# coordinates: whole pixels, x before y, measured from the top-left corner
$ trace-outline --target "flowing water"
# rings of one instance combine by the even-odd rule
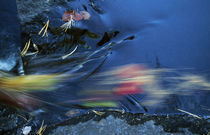
[[[41,51],[38,55],[29,59],[25,68],[26,74],[40,74],[59,73],[71,75],[60,84],[55,91],[33,93],[32,95],[46,103],[45,107],[56,112],[65,111],[74,108],[80,108],[81,112],[85,108],[93,107],[107,109],[122,109],[128,112],[137,113],[160,114],[170,114],[181,113],[178,109],[184,110],[199,115],[209,115],[210,91],[210,73],[209,69],[210,65],[210,42],[209,38],[210,32],[210,25],[209,9],[210,1],[206,0],[201,1],[193,0],[156,0],[152,1],[144,0],[100,0],[96,1],[92,0],[76,0],[68,3],[68,5],[62,6],[54,5],[49,16],[50,21],[53,26],[49,30],[49,34],[54,36],[49,36],[48,44],[37,44]],[[129,92],[125,94],[113,94],[117,88],[129,85],[128,82],[119,82],[130,77],[121,78],[118,76],[120,70],[125,68],[129,69],[124,71],[126,75],[134,74],[131,78],[140,76],[149,77],[148,83],[142,86],[140,91],[135,93]],[[76,22],[72,28],[65,33],[56,29],[64,22],[60,19],[65,11],[69,9],[80,11],[86,10],[91,16],[89,20],[80,21]],[[64,59],[60,59],[63,55],[68,53],[78,45],[78,49],[74,54]],[[104,102],[99,105],[99,100]],[[92,103],[92,100],[97,102]]]
[[[174,0],[170,1],[164,0],[153,1],[139,0],[124,1],[120,0],[108,1],[109,0],[97,1],[89,1],[81,0],[68,3],[67,7],[78,11],[87,10],[91,16],[90,20],[86,21],[78,21],[73,29],[66,33],[72,38],[70,48],[74,48],[77,44],[92,48],[87,50],[81,47],[75,55],[71,56],[62,62],[49,64],[44,64],[38,55],[34,63],[29,66],[28,73],[40,72],[47,73],[53,72],[82,73],[75,79],[66,81],[63,87],[54,94],[50,94],[48,101],[52,100],[58,102],[62,99],[66,100],[67,106],[71,106],[71,102],[84,96],[77,96],[88,88],[91,90],[96,91],[91,85],[100,90],[107,86],[97,86],[98,81],[94,78],[94,74],[103,74],[104,71],[108,71],[115,67],[130,64],[141,64],[148,67],[148,72],[153,69],[157,70],[162,69],[176,70],[172,72],[164,72],[154,76],[158,84],[150,84],[147,89],[152,91],[148,94],[143,93],[137,94],[129,94],[123,97],[120,101],[120,107],[127,111],[135,113],[142,113],[146,112],[151,114],[156,113],[178,113],[178,109],[182,109],[197,114],[209,114],[209,90],[204,90],[202,86],[197,86],[179,88],[177,81],[182,81],[180,80],[171,81],[165,76],[182,77],[186,75],[201,77],[207,82],[209,82],[210,53],[209,52],[210,48],[209,43],[210,28],[208,25],[210,22],[210,18],[208,14],[208,6],[210,2],[206,0],[201,2],[196,0],[190,1]],[[155,92],[151,89],[165,89],[162,97],[157,99],[162,101],[150,106],[140,104],[149,94],[149,100],[156,100]],[[65,7],[59,8],[54,6],[52,10],[56,10],[57,14],[61,16],[68,9]],[[63,40],[59,35],[54,39],[53,45],[55,46]],[[47,63],[51,60],[55,62],[58,56],[52,56],[48,54],[45,58],[48,57]],[[103,76],[98,80],[106,80]],[[38,70],[35,65],[39,65]],[[42,69],[45,66],[46,71]],[[192,82],[187,85],[193,85]],[[109,86],[110,89],[115,86]],[[159,91],[158,97],[162,91]],[[42,63],[41,67],[38,62]]]

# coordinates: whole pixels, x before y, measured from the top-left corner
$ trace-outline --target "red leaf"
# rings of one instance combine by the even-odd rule
[[[75,11],[73,10],[67,10],[63,15],[62,20],[67,22],[68,21],[71,19],[71,15],[74,14]]]

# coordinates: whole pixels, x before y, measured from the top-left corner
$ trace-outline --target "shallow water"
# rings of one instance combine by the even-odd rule
[[[190,0],[156,0],[152,2],[144,0],[132,0],[128,1],[122,0],[116,0],[110,1],[106,0],[96,1],[77,0],[70,2],[66,6],[58,5],[53,5],[49,15],[50,25],[49,36],[46,40],[46,44],[39,41],[34,35],[36,43],[40,49],[40,53],[34,57],[24,60],[28,63],[25,68],[26,74],[44,74],[55,73],[76,74],[76,76],[65,79],[63,83],[59,84],[56,91],[32,93],[32,95],[44,101],[44,109],[53,110],[56,119],[63,119],[57,116],[57,112],[64,115],[67,110],[75,108],[85,108],[81,106],[82,100],[89,101],[89,99],[97,97],[108,99],[116,102],[120,105],[117,109],[123,109],[128,112],[136,113],[161,114],[170,114],[181,113],[176,109],[181,109],[195,114],[204,115],[209,115],[209,97],[210,95],[209,88],[204,88],[203,83],[197,87],[197,82],[188,82],[187,85],[182,86],[180,82],[185,82],[179,79],[171,80],[167,77],[181,77],[182,79],[188,75],[196,75],[199,77],[204,77],[203,81],[209,82],[210,78],[209,66],[210,54],[210,39],[209,41],[210,29],[209,25],[210,19],[208,13],[210,1],[206,0],[202,1]],[[105,71],[111,71],[114,67],[118,67],[116,71],[120,70],[122,65],[135,64],[141,67],[146,66],[145,70],[149,73],[145,75],[150,75],[155,78],[153,83],[143,86],[143,91],[145,88],[145,93],[129,94],[122,96],[118,96],[111,94],[107,96],[103,93],[110,92],[121,84],[111,85],[100,85],[100,81],[119,81],[118,75],[111,75],[105,76]],[[90,20],[86,21],[78,21],[71,30],[64,34],[56,29],[64,23],[61,19],[64,12],[69,9],[73,9],[78,11],[87,10],[91,16]],[[60,58],[70,52],[77,44],[79,49],[71,56],[64,60]],[[157,70],[166,69],[175,71],[169,72],[165,71],[158,74],[154,73],[152,69]],[[144,101],[153,101],[157,103],[153,105],[144,104]],[[49,118],[54,116],[45,116]]]
[[[176,0],[170,1],[164,0],[152,1],[142,1],[136,0],[128,1],[117,0],[113,1],[104,1],[98,3],[104,11],[104,14],[100,15],[100,17],[107,30],[116,31],[121,32],[116,37],[121,37],[130,35],[134,35],[136,39],[121,44],[114,50],[112,55],[109,58],[104,65],[104,68],[132,63],[143,63],[153,68],[159,67],[164,68],[170,68],[181,69],[188,68],[190,69],[184,72],[194,72],[207,77],[209,76],[210,56],[209,52],[210,48],[209,44],[210,42],[209,38],[210,30],[209,26],[210,18],[208,14],[208,6],[210,2],[206,0],[201,2],[184,0],[186,1]],[[209,114],[209,112],[201,109],[201,105],[208,106],[209,108],[209,92],[197,91],[193,94],[188,96],[178,96],[174,95],[169,97],[167,100],[167,105],[163,105],[163,108],[159,107],[149,108],[149,112],[162,113],[172,112],[171,113],[177,112],[176,109],[179,108],[200,114],[205,113]]]
[[[97,45],[104,35],[114,33],[117,35],[106,40],[98,45],[105,46],[111,42],[116,42],[131,36],[134,37],[133,40],[125,41],[114,46],[111,50],[112,53],[110,54],[101,68],[99,73],[117,66],[135,63],[140,63],[146,65],[150,68],[163,68],[180,70],[178,74],[190,73],[202,76],[209,80],[210,54],[209,52],[210,48],[210,42],[209,37],[210,33],[210,29],[208,25],[210,22],[210,18],[208,14],[208,6],[210,3],[208,0],[203,1],[189,0],[174,0],[170,1],[164,0],[152,1],[140,0],[125,1],[121,0],[107,1],[88,1],[83,0],[79,1],[74,1],[69,3],[69,7],[75,7],[72,9],[80,10],[84,10],[84,4],[90,14],[91,14],[91,20],[77,23],[76,26],[82,29],[86,29],[101,36],[97,39],[83,39],[89,44],[91,44],[92,50],[98,49]],[[198,88],[190,93],[174,93],[165,97],[163,102],[152,107],[146,106],[148,113],[178,113],[177,108],[182,109],[197,114],[209,114],[209,111],[203,108],[209,108],[209,92]],[[144,99],[142,95],[133,95],[125,98],[122,104],[125,110],[136,113],[137,112],[145,112],[145,110],[135,102],[140,101]],[[87,63],[87,67],[95,68],[90,64]],[[167,91],[173,91],[172,86]],[[64,12],[65,8],[58,12]],[[94,83],[90,79],[89,84]],[[164,79],[160,81],[168,81]]]

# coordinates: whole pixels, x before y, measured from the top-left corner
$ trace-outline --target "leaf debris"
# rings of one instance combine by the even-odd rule
[[[62,56],[62,59],[64,59],[71,55],[77,50],[78,46],[78,44],[74,49],[73,51],[66,55]]]
[[[94,113],[100,116],[103,116],[101,115],[105,114],[105,112],[95,111],[97,110],[92,110]]]
[[[67,30],[71,28],[74,22],[73,17],[73,15],[70,15],[70,20],[69,18],[68,22],[64,23],[61,27],[66,33],[67,31]]]
[[[33,46],[36,51],[35,52],[27,53],[26,52],[25,56],[30,56],[36,54],[38,54],[39,50],[36,44],[33,44]]]
[[[28,42],[27,41],[24,48],[21,52],[21,56],[24,57],[26,54],[29,48],[31,42],[31,38]]]
[[[44,37],[46,35],[48,37],[47,31],[49,26],[49,19],[39,32],[38,35],[41,35],[41,34],[44,29],[44,34],[43,32],[42,37]]]
[[[185,113],[190,115],[199,119],[203,119],[197,115],[191,113],[180,109],[177,109],[177,110]]]
[[[43,135],[43,134],[46,129],[47,125],[44,125],[44,120],[43,120],[40,128],[36,133],[36,135]]]
[[[19,114],[16,115],[18,116],[24,119],[24,120],[28,122],[29,120],[23,116]]]

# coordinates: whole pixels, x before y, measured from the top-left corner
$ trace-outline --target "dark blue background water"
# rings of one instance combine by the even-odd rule
[[[209,12],[210,1],[206,0],[201,1],[193,0],[156,0],[152,1],[144,0],[131,0],[127,1],[123,0],[106,0],[102,1],[96,1],[94,4],[100,8],[103,14],[100,13],[88,6],[88,11],[92,15],[90,21],[83,26],[96,33],[119,31],[119,34],[111,40],[114,41],[131,36],[135,36],[135,39],[131,41],[127,41],[119,45],[112,50],[112,53],[104,65],[102,70],[115,66],[133,63],[143,63],[153,68],[159,67],[164,68],[169,68],[182,69],[186,68],[193,69],[193,71],[206,77],[209,77],[210,57],[210,25],[210,17]],[[169,97],[166,101],[166,104],[161,107],[157,107],[149,108],[149,112],[167,113],[168,112],[177,112],[177,108],[183,109],[200,114],[209,114],[207,110],[202,110],[202,105],[210,107],[209,92],[198,91],[189,96],[178,96],[174,95]],[[86,1],[79,1],[84,4]],[[138,112],[138,109],[134,110],[134,112]],[[78,7],[78,2],[75,2]],[[190,69],[188,72],[192,72]]]
[[[78,21],[75,26],[77,28],[81,30],[86,29],[100,36],[100,38],[95,39],[85,36],[80,38],[93,48],[88,51],[99,50],[110,43],[120,41],[129,37],[135,37],[131,40],[127,40],[118,44],[113,45],[111,51],[112,53],[108,56],[99,73],[117,66],[135,63],[138,63],[146,65],[150,68],[164,68],[182,70],[184,70],[178,74],[187,73],[196,74],[206,78],[209,83],[210,77],[209,69],[210,65],[210,38],[210,18],[209,11],[210,1],[206,0],[201,1],[193,0],[155,0],[151,1],[145,0],[109,0],[95,1],[77,0],[75,1],[69,2],[67,7],[64,6],[60,8],[56,5],[52,8],[50,20],[52,25],[60,26],[62,22],[61,17],[65,11],[70,9],[80,11],[87,10],[91,16],[90,20],[86,21]],[[182,109],[197,114],[209,114],[210,102],[209,98],[210,94],[208,90],[197,89],[186,95],[188,93],[175,93],[172,86],[168,91],[174,93],[165,96],[164,101],[154,106],[146,106],[149,114],[158,113],[178,113],[178,109]],[[47,101],[58,99],[69,99],[69,100],[78,98],[73,94],[82,91],[87,87],[96,83],[90,79],[87,84],[82,86],[77,82],[73,84],[70,83],[61,90],[56,91],[54,94],[50,92],[52,96],[48,95]],[[137,103],[144,99],[142,95],[134,95],[131,97],[128,96],[125,100],[121,102],[125,110],[134,113],[145,112],[141,105]],[[70,70],[76,65],[81,63],[74,62],[77,64],[68,63],[70,64],[57,67],[59,64],[55,66],[55,71]],[[89,72],[91,70],[100,62],[96,60],[82,65],[84,70]],[[115,33],[109,40],[102,40],[106,32],[109,35]],[[83,57],[86,50],[80,48],[76,53],[80,52],[79,56]],[[52,65],[46,64],[39,67],[47,66],[47,71],[54,70]],[[35,68],[39,73],[45,70]],[[101,55],[107,51],[106,49],[100,52]],[[103,43],[99,44],[100,41],[107,41]]]
[[[210,65],[210,44],[209,36],[210,34],[210,25],[209,8],[210,2],[207,0],[202,1],[182,0],[173,0],[169,1],[165,0],[152,1],[142,0],[133,0],[129,1],[115,0],[113,1],[104,1],[97,3],[104,10],[104,14],[98,16],[101,22],[95,21],[94,13],[90,23],[93,21],[92,28],[90,25],[89,29],[98,31],[101,30],[106,29],[106,31],[120,31],[120,36],[135,35],[135,41],[125,43],[118,48],[111,57],[110,62],[106,65],[117,65],[135,62],[146,63],[154,66],[156,58],[157,56],[162,67],[181,68],[194,68],[198,70],[208,70]]]

